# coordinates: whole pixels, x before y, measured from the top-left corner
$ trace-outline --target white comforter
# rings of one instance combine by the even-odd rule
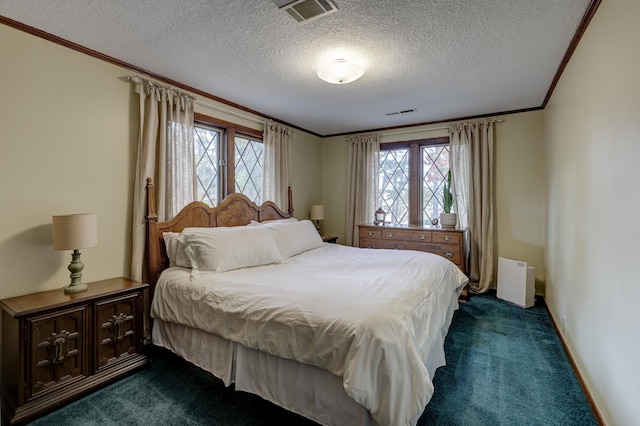
[[[450,305],[457,302],[457,296],[468,280],[454,264],[439,256],[415,251],[374,250],[360,249],[327,243],[322,247],[291,257],[284,263],[218,273],[201,273],[191,281],[189,269],[171,268],[163,272],[156,287],[152,308],[152,317],[204,330],[248,347],[323,368],[342,378],[346,393],[370,411],[374,419],[381,425],[406,425],[416,421],[433,394],[432,372],[428,371],[425,361],[430,350],[443,351],[443,326],[450,318]]]

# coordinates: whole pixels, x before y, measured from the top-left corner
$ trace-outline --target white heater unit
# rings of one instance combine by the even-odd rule
[[[535,301],[535,268],[528,266],[526,262],[499,257],[498,259],[497,296],[498,298],[524,308],[528,308],[533,306]]]

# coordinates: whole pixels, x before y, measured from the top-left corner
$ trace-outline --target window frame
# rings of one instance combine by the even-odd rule
[[[437,137],[393,142],[380,143],[380,152],[397,149],[409,148],[409,168],[408,172],[409,180],[409,191],[408,224],[423,226],[421,213],[422,205],[421,186],[423,170],[421,164],[421,148],[425,146],[438,146],[451,144],[448,136]]]
[[[254,140],[258,140],[264,143],[263,135],[263,131],[254,129],[216,118],[200,113],[194,113],[194,126],[211,127],[222,130],[222,136],[220,142],[220,183],[218,203],[230,194],[235,193],[235,140],[236,136],[245,137]],[[263,162],[263,171],[265,166]]]

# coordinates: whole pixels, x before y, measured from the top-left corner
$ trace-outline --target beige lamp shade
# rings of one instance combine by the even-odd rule
[[[320,220],[324,220],[324,205],[313,205],[311,206],[310,215],[310,219],[316,221]]]
[[[79,214],[61,215],[53,216],[53,246],[55,250],[73,250],[93,247],[97,246],[97,216],[94,212],[87,214]]]

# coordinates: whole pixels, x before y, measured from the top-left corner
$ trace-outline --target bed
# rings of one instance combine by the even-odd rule
[[[220,378],[227,385],[235,384],[235,389],[253,393],[321,424],[332,425],[411,425],[416,423],[433,393],[432,379],[436,369],[444,364],[444,340],[458,302],[458,296],[468,280],[454,264],[439,256],[417,251],[360,249],[322,242],[311,222],[292,219],[292,208],[286,214],[270,201],[258,207],[241,194],[232,194],[213,209],[200,202],[191,203],[170,221],[158,222],[154,210],[153,185],[148,181],[147,246],[146,259],[151,293],[152,343],[168,349]]]

